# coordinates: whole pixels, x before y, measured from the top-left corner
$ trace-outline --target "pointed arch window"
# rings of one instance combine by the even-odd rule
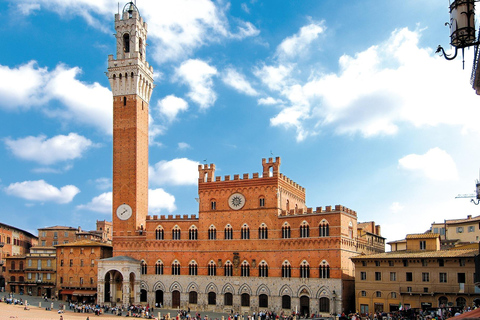
[[[198,271],[198,266],[196,262],[192,260],[189,265],[189,275],[192,276],[196,276]]]
[[[124,53],[129,53],[130,51],[130,38],[128,33],[125,33],[123,36],[123,47]]]
[[[180,265],[178,261],[176,259],[172,264],[172,275],[180,275]]]
[[[267,228],[266,224],[262,223],[262,224],[259,228],[258,232],[259,234],[258,238],[261,239],[268,239],[268,226]]]
[[[175,226],[172,230],[172,240],[180,240],[181,238],[181,229],[177,226],[179,225],[175,225]]]
[[[285,239],[291,238],[291,227],[287,224],[289,223],[285,223],[282,227],[282,238]]]
[[[264,261],[262,261],[259,265],[259,277],[268,277],[268,266],[266,262]]]
[[[322,221],[319,226],[319,237],[328,237],[329,235],[329,226],[328,222],[324,221]]]
[[[155,231],[155,239],[158,240],[164,240],[164,230],[162,226],[158,226]]]
[[[244,261],[241,265],[241,276],[244,277],[249,277],[250,275],[249,265],[247,261]]]
[[[282,265],[282,277],[285,278],[290,278],[291,276],[291,265],[288,261],[284,261],[284,263]]]
[[[147,274],[147,263],[144,261],[142,261],[141,264],[141,274],[145,274],[143,275]]]
[[[250,239],[250,231],[248,225],[244,224],[242,227],[241,232],[241,239]]]
[[[216,229],[214,225],[212,225],[209,227],[208,234],[208,239],[211,240],[215,240],[216,238]]]
[[[231,262],[229,261],[227,261],[224,266],[224,275],[228,277],[234,276],[233,275],[233,266]]]
[[[157,261],[155,265],[155,274],[158,275],[163,275],[164,271],[164,266],[163,262],[159,261]]]
[[[305,221],[301,223],[300,230],[300,237],[303,238],[308,238],[309,236],[309,226],[307,222]]]
[[[324,279],[329,278],[330,278],[330,268],[328,264],[321,264],[319,268],[319,277]]]
[[[197,240],[198,238],[198,230],[196,226],[192,225],[189,229],[189,240]]]
[[[305,261],[304,260],[300,266],[300,277],[303,278],[310,278],[310,268],[307,262]]]
[[[211,276],[216,276],[216,265],[214,261],[212,259],[207,266],[208,270],[208,275]]]
[[[233,239],[233,230],[230,224],[228,224],[225,228],[224,233],[224,237],[226,240],[230,240]]]

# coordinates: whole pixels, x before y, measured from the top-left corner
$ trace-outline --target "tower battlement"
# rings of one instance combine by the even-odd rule
[[[193,214],[189,216],[188,214],[184,214],[185,215],[167,215],[169,216],[162,215],[159,216],[157,215],[150,216],[149,214],[146,218],[147,222],[164,221],[180,221],[178,220],[185,221],[198,221],[198,219],[197,215]]]
[[[350,214],[356,217],[357,215],[356,211],[353,210],[341,205],[335,205],[334,207],[330,206],[326,206],[325,208],[319,207],[315,207],[315,211],[310,207],[306,209],[306,211],[302,208],[297,209],[283,210],[282,211],[280,215],[281,216],[285,217],[286,216],[298,215],[317,214],[324,214],[340,212]]]

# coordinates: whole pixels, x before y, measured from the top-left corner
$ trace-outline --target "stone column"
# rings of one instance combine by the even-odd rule
[[[122,301],[123,305],[127,306],[129,305],[130,289],[130,283],[128,279],[126,280],[124,279],[122,283]]]

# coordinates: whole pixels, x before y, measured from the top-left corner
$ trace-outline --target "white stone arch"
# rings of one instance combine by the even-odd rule
[[[165,286],[162,281],[158,281],[154,284],[153,289],[153,291],[162,290],[164,292],[166,291]]]
[[[142,280],[140,282],[140,289],[144,289],[148,292],[149,291],[149,287],[146,281]]]
[[[256,295],[257,296],[259,296],[261,294],[265,294],[270,297],[271,296],[269,288],[264,284],[262,284],[257,288]]]
[[[186,291],[187,293],[193,291],[198,292],[199,287],[198,286],[195,282],[192,282],[188,284]]]
[[[221,293],[221,294],[230,293],[234,294],[235,292],[234,293],[234,288],[232,284],[228,283],[226,283],[223,287]]]
[[[280,288],[279,293],[279,295],[280,297],[284,295],[287,295],[291,297],[293,296],[293,292],[289,285],[284,285]]]
[[[321,286],[318,290],[315,297],[318,299],[322,297],[326,297],[330,298],[332,295],[332,293],[330,289],[326,286]]]
[[[172,292],[176,290],[180,292],[184,292],[183,289],[183,288],[179,282],[178,281],[174,281],[169,288],[169,292]]]
[[[192,224],[189,228],[189,230],[198,230],[198,227],[196,225]]]
[[[290,227],[291,225],[286,221],[281,225],[284,227]]]
[[[297,291],[297,297],[299,297],[304,295],[309,297],[310,299],[312,296],[311,291],[308,286],[304,285],[301,285]]]
[[[309,226],[309,223],[305,220],[303,220],[300,225],[302,226],[306,226],[304,225]]]
[[[209,292],[213,292],[217,294],[218,293],[218,289],[216,285],[212,282],[211,282],[206,286],[205,293],[208,294]]]
[[[252,291],[249,285],[245,284],[244,284],[239,288],[238,293],[238,295],[240,295],[244,293],[246,293],[250,295],[251,297],[252,295]]]

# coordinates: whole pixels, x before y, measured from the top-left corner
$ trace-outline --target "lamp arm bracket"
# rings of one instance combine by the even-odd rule
[[[435,53],[440,53],[446,58],[444,59],[450,60],[454,60],[456,57],[458,53],[458,48],[455,47],[455,52],[453,56],[448,56],[445,52],[443,48],[439,45]]]

